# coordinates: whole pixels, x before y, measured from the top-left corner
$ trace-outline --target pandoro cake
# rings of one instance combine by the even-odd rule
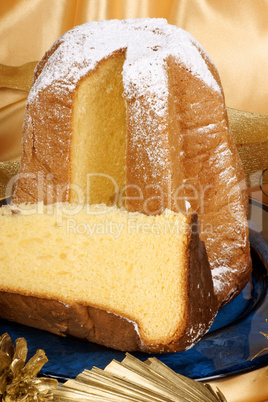
[[[149,214],[161,214],[166,208],[178,212],[193,212],[198,214],[200,225],[200,237],[204,241],[212,272],[215,289],[220,307],[237,295],[249,280],[251,272],[251,265],[247,223],[247,197],[243,189],[244,175],[228,122],[223,91],[218,73],[211,59],[189,33],[160,19],[139,19],[91,22],[76,27],[59,38],[36,67],[32,88],[28,98],[23,129],[23,150],[19,178],[16,185],[13,202],[17,204],[42,201],[46,203],[61,202],[75,202],[124,206],[126,210]]]
[[[23,262],[17,251],[10,254],[17,258],[16,267],[25,267],[25,273],[33,275],[45,261],[48,277],[69,287],[69,294],[53,293],[43,277],[37,288],[20,288],[22,282],[5,269],[0,275],[1,303],[0,313],[3,317],[62,334],[70,334],[122,350],[175,351],[188,348],[208,330],[216,311],[239,293],[251,277],[251,265],[247,221],[248,202],[244,185],[244,175],[228,122],[222,86],[215,65],[191,34],[160,19],[139,19],[92,22],[76,27],[58,39],[37,65],[27,103],[23,128],[23,148],[20,171],[15,184],[12,207],[18,214],[0,210],[3,236],[13,236],[5,223],[9,220],[17,226],[17,233],[27,225],[35,242],[25,242],[20,255],[33,254],[31,263]],[[61,205],[85,207],[104,204],[124,223],[134,212],[142,228],[154,219],[167,223],[176,216],[185,219],[189,228],[198,215],[199,236],[194,232],[182,241],[175,235],[159,241],[159,236],[147,244],[148,253],[144,248],[140,234],[131,241],[126,233],[112,246],[107,239],[88,234],[90,246],[81,242],[73,254],[62,250],[62,258],[57,253],[58,225],[49,230],[55,248],[45,255],[44,244],[49,244],[43,236],[54,218],[47,213],[34,218],[26,214],[21,206],[56,208]],[[107,288],[108,280],[114,291],[113,296],[96,294],[85,299],[80,292],[83,281],[77,271],[89,277],[87,285],[92,293],[98,282]],[[142,319],[138,303],[139,287],[147,309]],[[162,298],[156,313],[150,300],[155,300],[158,290]],[[119,272],[129,280],[118,279],[116,266],[124,267]],[[81,209],[81,225],[89,219]],[[124,258],[133,261],[133,269],[123,262]],[[75,276],[78,284],[76,290],[71,291]],[[122,302],[116,309],[115,293]],[[171,277],[175,287],[168,292]],[[172,274],[167,274],[167,267],[173,267]],[[70,237],[62,239],[71,246]],[[129,310],[133,298],[135,309]],[[150,282],[153,275],[159,282]],[[98,261],[102,249],[102,264]],[[10,272],[15,269],[10,261]],[[157,314],[159,321],[153,321]]]
[[[68,334],[124,351],[142,350],[148,352],[171,352],[188,349],[207,332],[217,312],[217,301],[214,294],[211,272],[203,243],[199,240],[197,216],[193,214],[184,215],[168,211],[156,216],[148,216],[138,213],[131,213],[104,205],[80,206],[69,204],[53,204],[47,207],[40,203],[29,206],[4,207],[0,208],[1,242],[0,273],[0,309],[2,317],[62,335]]]

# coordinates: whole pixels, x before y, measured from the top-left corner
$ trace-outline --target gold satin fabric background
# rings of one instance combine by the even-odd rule
[[[210,55],[219,71],[223,86],[228,107],[254,113],[268,115],[268,0],[0,0],[0,64],[11,66],[19,66],[39,60],[59,36],[74,26],[90,21],[116,18],[121,19],[127,18],[158,17],[166,18],[168,22],[186,29],[195,37]],[[0,164],[0,184],[16,171],[21,151],[21,132],[28,85],[28,80],[23,89],[0,87],[0,162],[14,160],[14,164]],[[264,401],[268,396],[268,380],[267,373],[260,377],[254,372],[229,381],[220,382],[217,384],[225,394],[229,402]],[[252,165],[255,156],[257,170],[260,163],[264,169],[268,154],[267,150],[268,132],[266,124],[266,131],[262,129],[260,144],[255,145],[259,135],[252,134],[252,145],[245,150],[244,160]],[[5,80],[5,66],[0,69],[0,82]],[[246,141],[250,145],[249,131]],[[255,149],[259,152],[254,156]],[[32,66],[28,65],[30,72]],[[235,143],[239,143],[239,137]]]
[[[166,18],[169,23],[177,25],[189,31],[201,44],[210,55],[219,70],[225,93],[227,106],[233,108],[255,113],[268,114],[268,0],[107,0],[0,0],[0,63],[13,66],[17,66],[27,63],[40,60],[42,56],[59,36],[74,26],[93,20],[117,18],[160,17]],[[20,142],[25,103],[27,92],[9,88],[0,88],[0,162],[18,158],[21,151]],[[248,149],[247,157],[252,151]],[[268,140],[268,131],[266,135]]]

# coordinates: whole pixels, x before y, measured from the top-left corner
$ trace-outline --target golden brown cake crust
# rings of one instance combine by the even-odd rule
[[[116,349],[124,351],[142,351],[152,353],[174,352],[187,349],[197,342],[208,330],[217,312],[217,301],[213,291],[213,285],[207,257],[203,243],[199,240],[197,215],[192,215],[192,233],[189,233],[188,266],[188,286],[187,301],[188,307],[183,334],[180,326],[177,337],[175,333],[172,343],[160,345],[145,345],[140,338],[139,333],[136,329],[137,325],[127,319],[94,307],[77,304],[70,306],[58,301],[19,294],[4,291],[0,291],[0,314],[2,318],[47,331],[63,336],[70,335]]]
[[[221,92],[216,93],[206,86],[199,77],[194,76],[188,68],[173,57],[168,60],[170,83],[170,89],[173,99],[175,122],[180,128],[178,135],[181,148],[176,151],[181,153],[181,174],[183,178],[183,190],[180,194],[191,204],[188,210],[199,214],[200,236],[205,245],[211,267],[214,284],[220,307],[227,303],[241,291],[249,280],[251,275],[251,263],[248,227],[247,222],[248,202],[242,165],[232,137],[227,117],[223,91],[218,73],[215,67],[205,55],[204,51],[199,50],[208,68],[221,88]],[[181,204],[175,204],[174,210],[183,210]],[[176,82],[176,75],[180,76],[180,80]]]

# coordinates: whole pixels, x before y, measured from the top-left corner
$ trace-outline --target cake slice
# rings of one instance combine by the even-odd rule
[[[121,209],[108,207],[104,205],[52,204],[48,206],[39,204],[1,207],[0,212],[1,237],[0,266],[0,317],[63,335],[68,334],[121,350],[140,350],[148,352],[167,352],[187,349],[200,339],[209,328],[216,314],[217,305],[213,290],[212,277],[205,250],[198,234],[197,216],[193,214],[184,215],[166,210],[161,216],[148,216],[138,213],[129,213]]]

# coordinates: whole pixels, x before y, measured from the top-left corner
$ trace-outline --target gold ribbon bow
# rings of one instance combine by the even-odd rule
[[[268,184],[268,174],[263,174],[268,166],[268,116],[264,115],[255,114],[234,109],[228,108],[228,115],[235,142],[244,167],[247,183],[250,187],[258,186],[261,178],[263,184]],[[0,64],[0,87],[10,88],[29,92],[31,87],[33,74],[37,62],[32,62],[16,67]],[[10,178],[18,172],[19,166],[19,160],[0,162],[0,200],[12,194],[6,194],[6,188]]]

